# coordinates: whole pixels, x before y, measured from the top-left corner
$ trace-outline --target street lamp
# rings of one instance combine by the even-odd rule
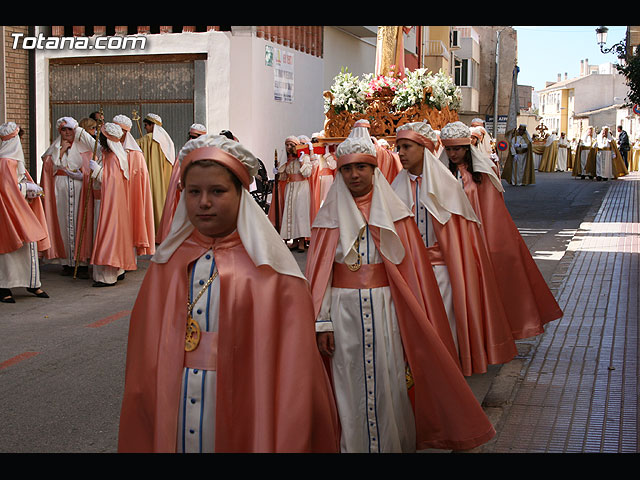
[[[597,42],[600,47],[601,52],[604,54],[614,51],[615,53],[620,59],[625,58],[626,54],[626,44],[625,40],[622,41],[615,44],[611,47],[607,49],[603,48],[607,40],[608,28],[605,26],[601,26],[596,28],[596,32]]]

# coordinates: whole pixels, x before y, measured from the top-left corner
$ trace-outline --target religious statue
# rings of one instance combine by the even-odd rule
[[[394,26],[378,26],[376,49],[376,58],[375,75],[388,75],[393,67],[395,71],[402,75],[404,71],[404,34],[409,32],[412,27]]]

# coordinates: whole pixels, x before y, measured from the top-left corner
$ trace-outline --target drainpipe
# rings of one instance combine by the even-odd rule
[[[497,138],[498,116],[498,104],[499,82],[499,63],[500,65],[499,54],[500,38],[501,30],[497,31],[496,56],[496,69],[494,91],[494,111],[493,134],[493,138],[496,139]]]
[[[36,104],[35,49],[29,49],[28,54],[28,72],[29,80],[28,93],[29,129],[29,173],[34,180],[39,183],[37,168],[38,162],[37,163],[38,154],[37,156]],[[36,37],[36,26],[28,26],[28,37]]]

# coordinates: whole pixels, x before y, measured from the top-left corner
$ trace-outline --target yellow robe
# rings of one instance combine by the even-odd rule
[[[545,146],[540,164],[537,171],[544,172],[555,172],[557,164],[558,145],[558,141],[556,140],[549,145]]]
[[[167,192],[173,167],[162,151],[159,143],[153,140],[151,132],[141,138],[136,140],[141,149],[146,161],[147,167],[149,172],[149,176],[152,198],[154,217],[154,225],[157,232],[165,202]]]

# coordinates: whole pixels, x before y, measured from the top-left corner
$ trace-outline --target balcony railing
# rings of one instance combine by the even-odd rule
[[[423,55],[428,57],[439,56],[448,59],[450,58],[450,52],[445,43],[440,40],[429,40],[425,42]]]

